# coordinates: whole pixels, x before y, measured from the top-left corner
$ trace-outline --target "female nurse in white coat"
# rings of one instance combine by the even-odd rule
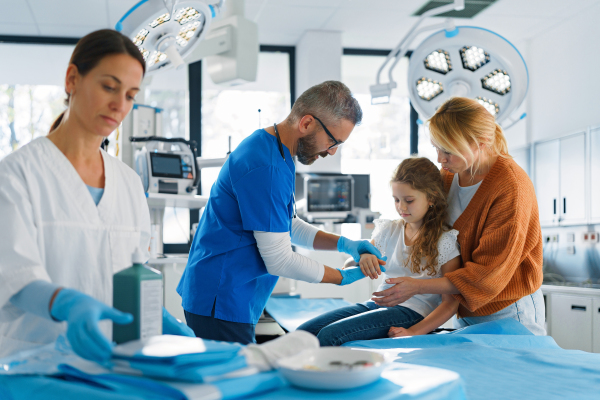
[[[100,149],[101,142],[117,128],[131,109],[145,72],[145,62],[137,47],[125,36],[113,30],[101,30],[89,34],[80,40],[74,50],[66,74],[65,85],[67,109],[54,123],[48,136],[39,138],[6,157],[0,163],[0,305],[0,358],[28,348],[53,342],[60,334],[65,333],[75,352],[86,359],[104,361],[111,356],[110,323],[99,321],[108,320],[122,324],[132,322],[132,316],[112,308],[112,275],[130,266],[132,254],[138,247],[146,255],[150,238],[149,212],[140,178],[129,167]],[[193,332],[163,310],[163,332],[192,336]]]

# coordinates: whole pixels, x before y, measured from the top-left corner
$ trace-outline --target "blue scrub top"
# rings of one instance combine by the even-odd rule
[[[295,166],[289,150],[284,146],[285,161],[281,155],[276,138],[261,128],[245,139],[229,156],[211,190],[209,200],[200,221],[194,238],[186,268],[176,291],[181,295],[183,308],[187,311],[201,316],[210,316],[214,305],[215,310],[214,317],[226,321],[256,324],[279,277],[269,274],[258,250],[253,231],[277,232],[290,232],[293,215],[295,182]]]

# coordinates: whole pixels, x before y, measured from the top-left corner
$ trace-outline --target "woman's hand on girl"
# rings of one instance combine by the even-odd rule
[[[411,332],[411,328],[395,327],[391,327],[388,332],[388,337],[392,338],[397,337],[399,337],[414,336],[419,334],[412,331]]]
[[[364,275],[372,279],[377,279],[382,272],[380,266],[386,264],[385,258],[384,256],[384,260],[379,259],[374,255],[366,253],[360,255],[360,260],[359,265],[361,270]]]
[[[378,305],[384,307],[392,307],[402,303],[419,293],[419,287],[420,283],[418,279],[407,277],[401,277],[399,278],[390,278],[386,280],[386,283],[391,284],[396,284],[392,287],[380,292],[374,292],[372,300]]]

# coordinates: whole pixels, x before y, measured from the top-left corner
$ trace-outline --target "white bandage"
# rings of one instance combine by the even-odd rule
[[[260,253],[268,272],[273,275],[299,280],[311,283],[318,283],[322,281],[324,274],[324,265],[292,251],[290,233],[288,232],[270,232],[254,231],[254,235]]]

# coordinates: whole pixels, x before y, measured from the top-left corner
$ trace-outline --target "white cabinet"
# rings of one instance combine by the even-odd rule
[[[546,310],[547,334],[553,338],[560,347],[567,349],[573,349],[596,353],[600,353],[600,289],[547,285],[542,285],[542,290],[546,303]]]
[[[570,225],[586,223],[585,180],[586,167],[585,164],[585,133],[583,132],[578,134],[567,137],[560,140],[560,200],[559,204],[560,208],[560,225]]]
[[[585,131],[563,138],[534,144],[534,174],[536,194],[539,206],[540,224],[544,226],[571,225],[587,223],[585,178],[586,172]]]
[[[600,297],[593,299],[592,319],[593,345],[593,353],[600,353]]]
[[[551,335],[559,346],[565,349],[576,349],[591,352],[593,348],[592,343],[592,304],[594,299],[588,297],[557,294],[552,294],[550,297],[552,313],[552,318],[550,324]]]
[[[590,134],[590,145],[591,149],[590,166],[590,219],[592,223],[600,223],[600,127],[591,129]]]
[[[537,201],[538,199],[540,224],[543,226],[548,226],[557,225],[559,221],[558,204],[560,194],[559,187],[559,172],[560,144],[559,140],[554,140],[535,144],[534,152],[535,166],[535,186]]]

